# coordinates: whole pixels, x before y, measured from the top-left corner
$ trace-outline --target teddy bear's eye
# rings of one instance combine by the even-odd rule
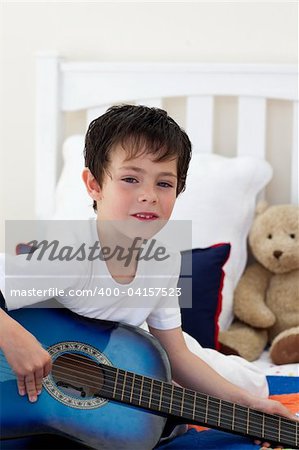
[[[267,238],[268,236],[268,239],[272,239],[272,234],[268,234]]]
[[[295,239],[296,235],[292,233],[289,235],[292,239]]]

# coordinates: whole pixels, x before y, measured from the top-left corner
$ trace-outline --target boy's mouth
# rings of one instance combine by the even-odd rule
[[[147,221],[154,220],[158,219],[158,215],[154,213],[150,212],[142,212],[134,214],[131,215],[141,221]]]

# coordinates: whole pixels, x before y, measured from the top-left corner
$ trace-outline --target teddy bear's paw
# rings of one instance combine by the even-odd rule
[[[273,362],[278,365],[282,364],[295,363],[299,363],[299,327],[295,327],[284,331],[277,336],[276,337],[273,342],[270,349],[270,356]]]
[[[227,331],[221,331],[219,334],[219,342],[226,347],[232,349],[239,355],[249,361],[253,361],[257,359],[265,348],[267,341],[267,332],[264,330],[255,330],[244,324],[237,322],[232,325]]]
[[[273,326],[276,321],[275,315],[273,313],[267,306],[260,303],[259,308],[255,308],[249,309],[251,308],[247,307],[246,323],[256,328],[268,328],[272,326]],[[239,318],[241,316],[237,314],[236,314]]]

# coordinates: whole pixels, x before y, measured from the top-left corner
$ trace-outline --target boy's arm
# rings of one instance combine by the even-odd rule
[[[43,377],[47,376],[51,369],[51,359],[47,351],[44,350],[34,336],[13,319],[0,308],[0,347],[4,354],[9,364],[15,373],[17,377],[18,390],[20,395],[28,394],[29,400],[33,402],[37,400],[37,396],[41,390]]]
[[[279,414],[285,416],[294,420],[294,417],[281,403],[263,398],[257,397],[229,382],[216,372],[202,360],[188,349],[185,342],[181,328],[177,328],[169,330],[161,330],[150,327],[150,331],[160,342],[166,351],[171,364],[173,380],[182,386],[188,388],[232,402],[260,410],[272,414]]]

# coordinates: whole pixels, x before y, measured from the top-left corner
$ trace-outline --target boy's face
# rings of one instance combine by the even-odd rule
[[[126,161],[127,152],[119,144],[110,153],[110,163],[101,189],[91,174],[83,176],[87,188],[92,198],[97,201],[98,220],[104,220],[115,221],[115,226],[127,236],[149,238],[158,232],[170,218],[176,200],[177,178],[177,160],[172,160],[157,162],[153,162],[153,155],[145,154]]]

